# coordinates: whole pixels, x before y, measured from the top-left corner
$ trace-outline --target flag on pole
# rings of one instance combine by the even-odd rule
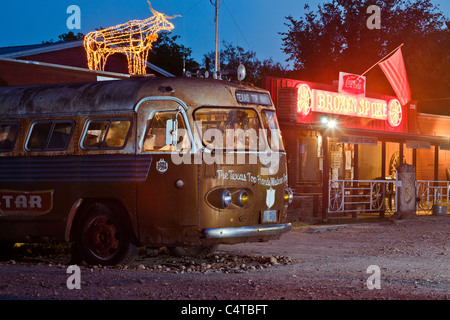
[[[391,57],[379,63],[382,70],[386,76],[398,98],[401,104],[404,105],[411,100],[411,95],[405,65],[400,47]]]

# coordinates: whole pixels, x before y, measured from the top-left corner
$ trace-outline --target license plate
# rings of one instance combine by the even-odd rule
[[[263,212],[263,222],[276,222],[277,220],[277,211],[275,210],[267,210]]]

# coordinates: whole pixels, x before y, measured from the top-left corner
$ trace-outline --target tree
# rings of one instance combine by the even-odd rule
[[[61,40],[59,40],[58,43],[61,42],[79,40],[83,40],[85,35],[82,33],[78,33],[76,34],[72,31],[67,32],[69,33],[62,34],[57,37]],[[54,43],[54,41],[52,38],[51,40],[43,42],[41,43],[46,44]]]
[[[261,86],[261,80],[263,75],[282,76],[286,76],[289,71],[279,63],[275,63],[272,59],[268,59],[261,61],[256,58],[256,53],[253,51],[245,51],[242,47],[236,46],[223,40],[220,56],[220,70],[224,71],[227,70],[236,70],[241,63],[246,67],[246,77],[243,81],[252,83],[257,86]],[[215,52],[212,51],[204,55],[203,64],[206,70],[210,71],[214,69]]]
[[[193,72],[196,72],[200,66],[192,57],[191,59],[192,50],[176,43],[179,36],[171,36],[166,32],[158,33],[158,39],[153,44],[151,51],[149,52],[148,61],[153,64],[175,75],[179,76],[183,75],[183,69]]]
[[[298,20],[290,16],[286,17],[288,30],[282,34],[283,50],[289,57],[288,61],[293,61],[296,76],[306,80],[329,83],[337,78],[339,71],[361,74],[389,52],[404,42],[402,50],[412,93],[413,99],[422,99],[448,96],[448,88],[450,84],[450,64],[448,55],[450,51],[449,22],[437,8],[431,4],[431,0],[417,0],[411,3],[400,0],[380,0],[375,2],[379,6],[381,13],[381,29],[369,29],[366,23],[370,16],[366,8],[375,3],[371,0],[333,0],[318,6],[317,11],[312,11],[308,5],[305,6],[306,14]],[[392,89],[378,66],[367,73],[367,85],[369,91],[382,92],[392,94]]]

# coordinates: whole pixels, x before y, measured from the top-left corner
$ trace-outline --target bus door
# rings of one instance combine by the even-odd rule
[[[190,161],[186,160],[190,155],[193,144],[185,110],[181,107],[167,108],[154,108],[155,103],[160,106],[161,102],[148,102],[138,111],[138,117],[144,117],[143,121],[138,121],[144,128],[138,152],[152,155],[152,163],[146,181],[138,184],[137,193],[137,207],[140,238],[142,243],[146,245],[152,245],[175,246],[183,244],[197,245],[198,240],[198,222],[197,167]],[[171,106],[175,104],[166,103]]]

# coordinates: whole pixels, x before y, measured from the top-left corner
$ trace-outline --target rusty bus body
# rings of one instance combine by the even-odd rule
[[[218,245],[277,239],[292,227],[286,221],[287,207],[292,195],[287,185],[286,158],[283,149],[273,151],[269,146],[269,138],[278,140],[275,110],[268,93],[261,89],[218,80],[178,78],[133,78],[126,80],[0,88],[0,242],[35,242],[45,240],[74,242],[73,256],[92,264],[117,264],[130,262],[138,246],[164,246],[179,254],[184,249],[186,253],[201,255],[209,253]],[[204,140],[205,128],[232,123],[238,130],[244,121],[266,134],[258,136],[259,148],[213,148],[209,145],[214,139]],[[275,155],[278,163],[274,170],[259,158],[249,159],[254,155]],[[222,159],[214,158],[223,150]]]

